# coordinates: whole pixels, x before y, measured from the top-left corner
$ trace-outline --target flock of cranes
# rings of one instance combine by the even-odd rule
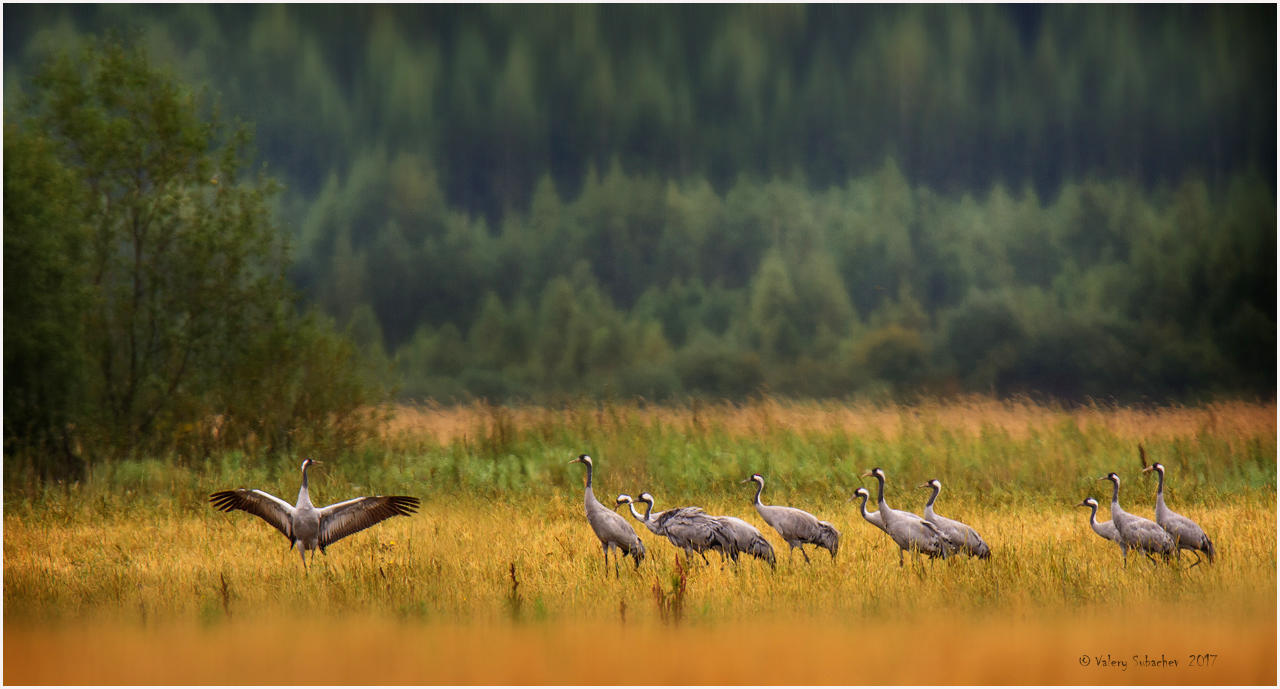
[[[691,557],[696,553],[707,563],[706,551],[716,551],[723,560],[736,562],[742,553],[776,566],[775,550],[756,527],[734,516],[714,516],[695,506],[676,507],[654,513],[655,499],[647,490],[635,498],[621,493],[608,508],[595,497],[593,486],[594,463],[590,456],[583,454],[569,462],[585,464],[584,510],[588,523],[601,544],[606,574],[610,551],[614,551],[615,576],[619,576],[619,558],[631,557],[638,570],[647,550],[633,527],[616,509],[626,504],[634,519]],[[215,492],[209,498],[214,508],[224,512],[239,510],[254,514],[282,533],[298,552],[306,569],[306,551],[324,551],[332,543],[395,516],[412,516],[420,506],[419,498],[408,496],[357,497],[317,509],[311,502],[308,489],[308,467],[320,463],[306,457],[301,466],[301,487],[294,505],[258,489],[240,489]],[[1164,499],[1165,468],[1159,463],[1148,466],[1141,446],[1143,473],[1154,471],[1158,476],[1154,521],[1128,513],[1119,504],[1120,477],[1113,472],[1097,480],[1112,482],[1111,521],[1097,522],[1098,501],[1090,496],[1077,505],[1090,508],[1089,525],[1098,535],[1119,545],[1126,568],[1129,549],[1137,550],[1155,564],[1155,554],[1167,562],[1189,549],[1197,556],[1193,567],[1200,564],[1203,552],[1211,564],[1217,555],[1210,539],[1195,522],[1167,508]],[[922,515],[889,507],[885,497],[886,472],[878,466],[861,475],[877,479],[877,511],[867,511],[870,492],[860,486],[849,500],[860,500],[859,511],[864,520],[884,532],[899,549],[899,566],[904,566],[906,552],[943,559],[959,554],[986,560],[992,551],[973,527],[939,515],[933,509],[943,485],[936,477],[917,487],[931,490]],[[762,497],[766,479],[758,472],[741,482],[757,484],[753,504],[760,517],[789,545],[791,555],[798,547],[807,564],[810,560],[804,545],[826,549],[834,561],[839,548],[840,534],[833,525],[795,507],[764,504]]]
[[[614,510],[626,504],[635,520],[691,557],[696,553],[707,563],[706,550],[717,551],[724,560],[737,561],[741,552],[775,565],[776,557],[772,547],[757,528],[737,517],[708,515],[702,508],[694,506],[677,507],[654,513],[655,499],[647,491],[634,498],[627,494],[617,495],[612,511],[595,497],[593,489],[594,462],[590,456],[583,454],[570,462],[586,465],[586,480],[584,496],[586,518],[601,544],[607,573],[609,550],[616,549],[634,557],[637,569],[644,556],[644,546],[632,526]],[[862,498],[861,513],[866,520],[886,533],[900,549],[899,565],[904,566],[904,554],[908,551],[943,558],[958,552],[986,560],[991,551],[975,529],[965,524],[935,514],[932,507],[941,489],[941,482],[934,478],[921,486],[934,491],[925,506],[926,517],[888,507],[884,496],[885,472],[877,467],[863,475],[877,478],[879,510],[868,514],[865,503],[870,494],[862,487],[854,495]],[[806,562],[811,562],[803,546],[810,545],[827,550],[834,560],[839,549],[840,534],[833,525],[795,507],[764,504],[762,500],[765,478],[757,473],[744,480],[757,485],[753,504],[760,516],[788,545],[792,554],[798,548]],[[643,514],[636,507],[636,502],[646,505]],[[619,573],[615,556],[615,577]]]
[[[1190,519],[1169,509],[1164,500],[1165,467],[1159,463],[1147,466],[1144,450],[1139,446],[1144,473],[1155,471],[1158,476],[1154,521],[1124,511],[1119,504],[1120,478],[1114,471],[1097,480],[1112,482],[1111,520],[1099,523],[1096,517],[1099,505],[1094,498],[1088,497],[1077,506],[1090,507],[1089,525],[1100,536],[1118,544],[1121,550],[1123,563],[1127,568],[1127,556],[1130,549],[1138,550],[1154,564],[1158,564],[1152,554],[1159,555],[1166,563],[1175,557],[1180,559],[1182,550],[1190,550],[1197,558],[1190,568],[1201,564],[1201,551],[1211,564],[1215,559],[1216,551],[1212,542],[1201,527]]]

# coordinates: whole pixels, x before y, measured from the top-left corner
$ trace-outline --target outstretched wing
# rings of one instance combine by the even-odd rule
[[[365,529],[393,516],[412,516],[420,506],[419,498],[407,496],[375,496],[373,497],[360,497],[327,506],[319,509],[320,523],[319,546],[325,547],[347,536]]]
[[[294,507],[283,500],[257,489],[238,489],[212,493],[210,499],[213,507],[224,512],[240,510],[253,514],[261,518],[285,536],[292,544],[294,540],[292,535],[291,524]]]

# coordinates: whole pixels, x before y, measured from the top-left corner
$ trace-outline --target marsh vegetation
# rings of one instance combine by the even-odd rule
[[[612,658],[623,653],[643,661],[649,682],[1273,682],[1275,674],[1275,406],[1237,403],[1151,410],[1052,407],[978,399],[910,407],[802,404],[763,399],[749,404],[685,408],[587,404],[565,409],[482,407],[398,410],[378,442],[329,460],[310,482],[318,500],[370,493],[419,495],[424,509],[415,517],[393,519],[338,543],[305,574],[283,538],[251,515],[217,513],[206,504],[209,491],[249,485],[290,497],[297,488],[297,466],[228,453],[198,467],[159,461],[107,465],[76,485],[7,481],[5,520],[6,682],[614,682]],[[733,565],[692,563],[640,527],[650,555],[639,569],[606,574],[598,545],[581,512],[581,471],[566,462],[584,450],[596,458],[598,495],[648,490],[757,524],[780,555],[776,572],[752,558]],[[1140,472],[1137,442],[1168,468],[1167,500],[1214,536],[1219,562],[1189,570],[1133,560],[1122,570],[1119,549],[1094,535],[1078,502],[1087,495],[1106,497],[1097,477],[1113,469],[1123,476],[1121,503],[1132,513],[1151,515],[1155,483]],[[877,464],[888,472],[891,505],[919,512],[929,492],[913,487],[934,476],[947,482],[937,510],[976,525],[994,552],[988,562],[963,558],[898,567],[895,547],[848,503],[861,471]],[[843,536],[838,559],[787,557],[785,544],[757,518],[741,479],[755,471],[767,475],[775,502],[800,506],[835,524]],[[1135,667],[1112,673],[1078,664],[1079,655],[1100,652],[1119,655],[1219,653],[1216,666],[1196,669]],[[313,640],[342,647],[300,667],[288,659],[280,637],[300,622],[312,626]],[[95,662],[74,667],[57,661],[60,646],[92,635]],[[935,663],[873,663],[876,652],[893,659],[923,641],[939,648]]]

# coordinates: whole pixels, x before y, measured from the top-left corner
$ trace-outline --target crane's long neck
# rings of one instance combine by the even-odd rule
[[[757,506],[763,506],[761,498],[764,486],[764,482],[763,479],[754,480],[758,485],[757,492],[754,499],[754,504]]]
[[[308,465],[304,465],[302,472],[302,479],[297,501],[297,506],[311,506],[312,504],[309,497],[308,478]]]
[[[1158,475],[1158,485],[1156,497],[1156,501],[1157,509],[1161,510],[1166,509],[1163,492],[1164,478],[1164,473],[1163,468],[1156,470]]]
[[[931,496],[926,504],[926,509],[932,509],[935,502],[940,493],[941,488],[940,485],[931,486],[932,492]]]
[[[1113,495],[1111,504],[1111,508],[1114,522],[1116,513],[1123,513],[1123,511],[1119,504],[1118,497],[1120,487],[1119,482],[1120,481],[1112,479],[1113,487]]]
[[[1096,517],[1098,506],[1096,505],[1091,504],[1087,505],[1091,510],[1090,519],[1091,528],[1092,526],[1096,532],[1098,527],[1098,523]]]
[[[879,474],[875,474],[878,484],[878,492],[877,499],[878,505],[881,510],[885,510],[887,506],[884,495],[885,480],[883,476]]]
[[[647,511],[652,507],[648,507],[645,515],[641,515],[637,510],[633,501],[628,505],[633,516],[636,520],[643,521],[647,521],[648,517]]]
[[[593,465],[589,462],[583,462],[586,467],[586,481],[584,493],[584,503],[589,506],[594,502],[598,504],[598,501],[594,495],[592,483],[593,475]]]
[[[869,513],[866,508],[866,504],[869,496],[870,495],[864,494],[857,496],[861,498],[860,505],[860,511],[864,519],[869,521],[870,519]]]

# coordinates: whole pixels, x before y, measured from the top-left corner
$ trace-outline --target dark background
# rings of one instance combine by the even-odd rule
[[[260,160],[284,186],[274,210],[292,245],[291,281],[353,338],[401,398],[548,400],[570,395],[741,396],[761,392],[806,397],[971,392],[1040,395],[1062,400],[1189,401],[1222,395],[1275,396],[1276,15],[1274,5],[1012,6],[252,6],[7,5],[4,9],[6,103],[15,100],[42,59],[113,27],[130,32],[183,83],[204,90],[223,116],[252,124]]]

